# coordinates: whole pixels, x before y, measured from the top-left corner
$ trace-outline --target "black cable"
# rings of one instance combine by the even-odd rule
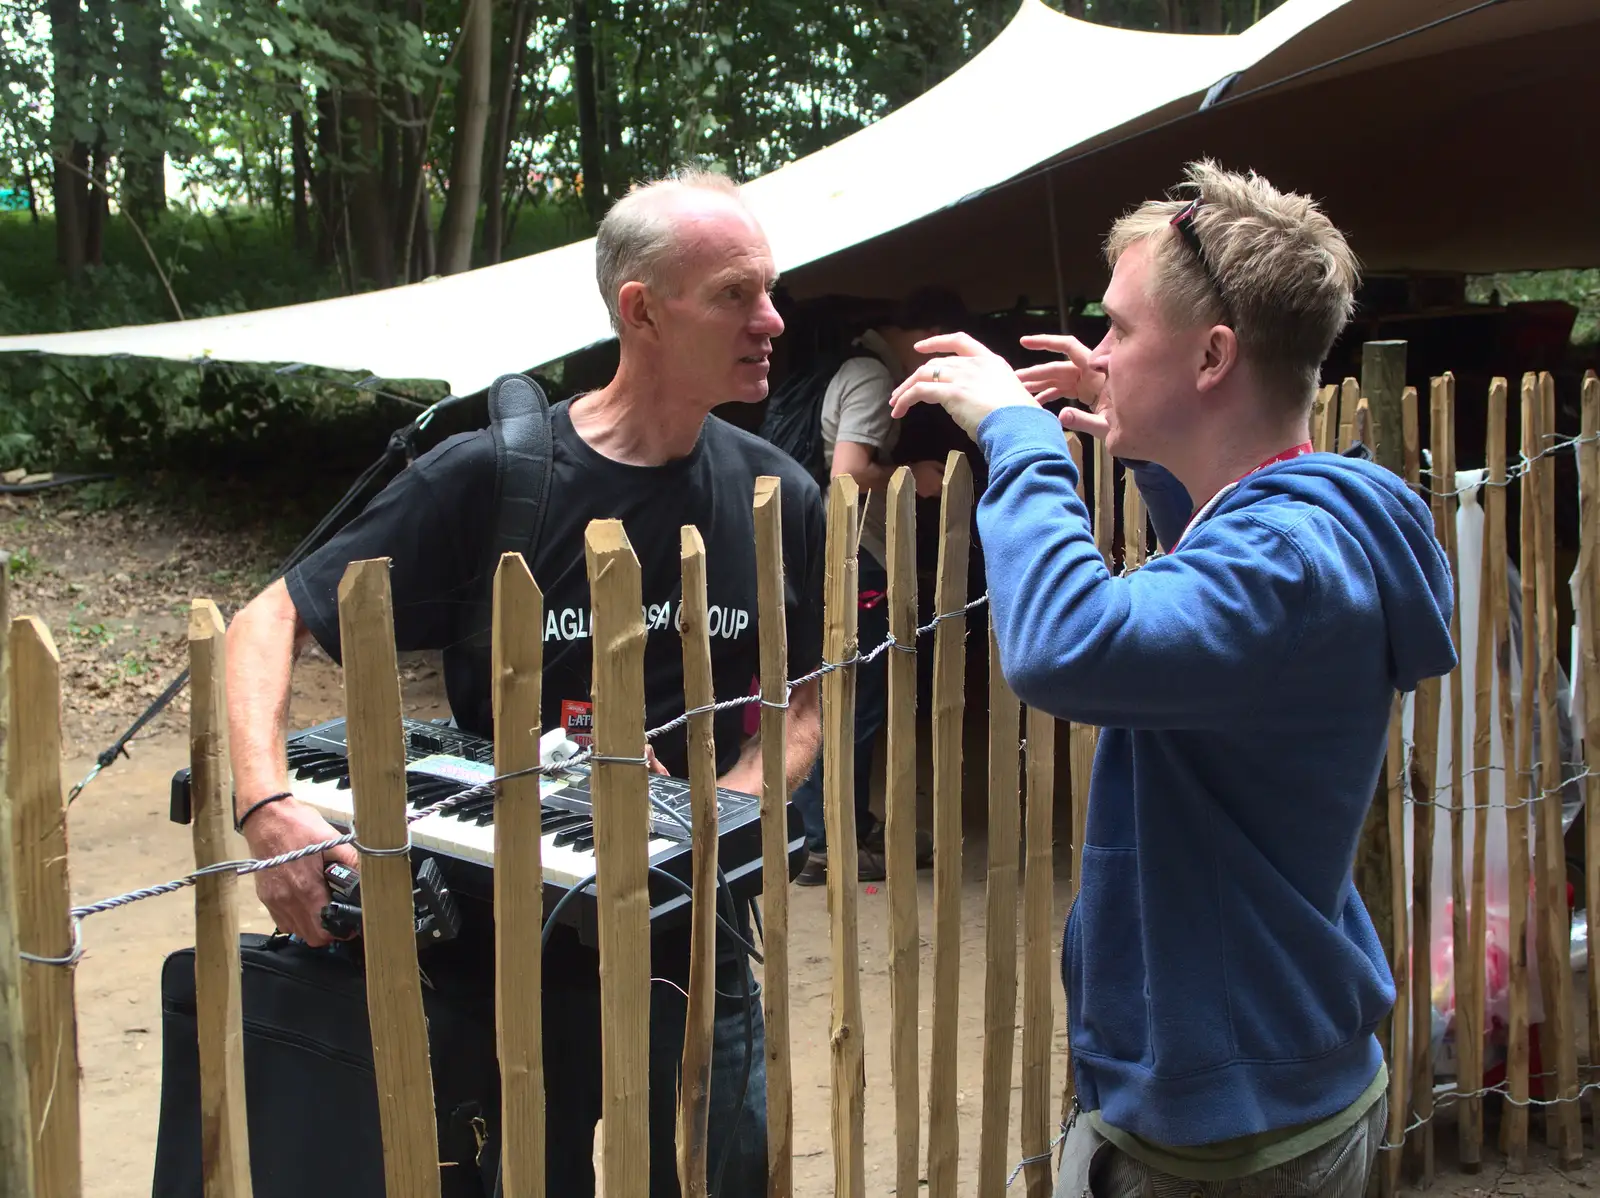
[[[436,414],[460,402],[460,397],[449,394],[429,407],[407,426],[391,434],[382,456],[362,473],[339,501],[298,544],[283,561],[272,576],[273,581],[280,578],[317,547],[330,528],[334,526],[370,485],[397,458],[403,456],[409,461],[413,454],[415,436],[426,428]],[[119,756],[126,755],[126,747],[150,721],[162,712],[183,689],[189,680],[189,672],[186,667],[117,739],[97,756],[95,769],[68,792],[69,806],[99,772],[111,766]]]
[[[722,1182],[736,1142],[739,1124],[743,1116],[754,1056],[754,1021],[749,966],[746,959],[740,958],[739,965],[741,992],[739,999],[743,1004],[745,1020],[745,1049],[735,1110],[715,1173],[716,1183],[709,1191],[713,1198],[721,1193]],[[562,895],[546,918],[541,931],[541,952],[546,947],[560,915],[570,903],[596,881],[597,875],[592,873]],[[718,924],[732,941],[754,960],[764,963],[762,956],[719,910],[717,917]],[[692,887],[681,879],[659,868],[646,866],[649,874],[665,880],[692,897]],[[719,864],[718,897],[732,907],[731,889]],[[498,1198],[502,1191],[501,1166],[497,1164],[494,1194]],[[719,991],[713,986],[714,994],[726,998],[734,998]]]

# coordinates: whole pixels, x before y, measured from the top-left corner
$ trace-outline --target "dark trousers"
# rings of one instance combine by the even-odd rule
[[[714,1193],[723,1198],[760,1197],[766,1193],[767,1165],[765,1042],[759,989],[750,979],[750,1045],[747,1057],[745,1009],[738,970],[749,972],[748,964],[725,962],[717,969],[708,1142],[708,1179]],[[547,985],[543,997],[546,1100],[546,1191],[562,1198],[591,1198],[595,1191],[593,1160],[594,1129],[602,1114],[600,1008],[596,990],[559,988]],[[679,1198],[674,1128],[687,1001],[675,987],[659,981],[651,985],[649,1072],[650,1198]],[[728,1158],[721,1185],[717,1186],[717,1170],[726,1151]],[[750,1068],[742,1097],[740,1090],[747,1058]]]
[[[870,799],[873,752],[877,736],[886,718],[888,651],[869,664],[856,666],[856,699],[854,733],[854,792],[858,840],[865,837],[872,825]],[[863,551],[859,559],[858,643],[863,653],[870,652],[888,636],[887,578],[884,568]],[[827,848],[823,796],[823,758],[820,753],[811,773],[795,792],[792,800],[802,813],[808,849],[821,853]]]

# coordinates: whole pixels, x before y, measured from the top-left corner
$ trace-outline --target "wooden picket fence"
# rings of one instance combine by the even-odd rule
[[[1511,1017],[1501,1150],[1514,1170],[1529,1166],[1528,965],[1523,936],[1531,903],[1546,1010],[1539,1047],[1555,1088],[1543,1125],[1563,1169],[1582,1160],[1581,1093],[1576,1040],[1561,831],[1553,494],[1554,389],[1547,375],[1522,379],[1522,467],[1507,477],[1505,380],[1490,387],[1484,561],[1479,642],[1475,726],[1482,742],[1494,718],[1517,753],[1500,810],[1510,841]],[[34,617],[10,619],[0,561],[0,620],[9,626],[9,736],[0,716],[6,785],[0,805],[0,884],[0,1194],[76,1198],[82,1191],[74,969],[82,933],[69,901],[66,815],[60,776],[60,661],[47,628]],[[1398,697],[1387,764],[1357,875],[1390,952],[1399,998],[1385,1034],[1392,1074],[1390,1142],[1377,1171],[1382,1192],[1433,1180],[1435,1136],[1430,981],[1433,794],[1444,793],[1452,840],[1456,992],[1460,994],[1459,1161],[1469,1171],[1482,1165],[1487,774],[1473,771],[1474,803],[1466,802],[1460,673],[1418,689],[1413,745],[1404,745]],[[959,1155],[956,1053],[960,960],[962,723],[972,476],[965,458],[951,454],[943,483],[933,656],[933,1044],[926,1095],[919,1094],[916,1019],[921,951],[914,842],[917,675],[913,652],[888,653],[886,812],[891,1071],[894,1081],[895,1193],[916,1194],[924,1170],[930,1198],[955,1198]],[[997,1198],[1010,1186],[1011,1077],[1021,985],[1020,1177],[1028,1198],[1048,1198],[1069,1069],[1053,1052],[1056,721],[1010,694],[991,643],[984,1028],[977,1195]],[[594,648],[594,790],[603,1044],[603,1185],[608,1198],[644,1198],[648,1183],[648,918],[643,611],[638,563],[619,521],[595,520],[585,535]],[[368,995],[388,1194],[402,1198],[440,1193],[427,1038],[413,929],[400,704],[387,563],[352,562],[339,589],[352,786],[362,858]],[[499,797],[496,818],[497,1029],[504,1115],[503,1174],[506,1198],[544,1194],[544,1095],[540,1026],[540,810],[537,767],[543,599],[520,556],[503,558],[494,583],[493,681]],[[240,1198],[249,1194],[235,873],[218,871],[194,882],[205,1193]],[[836,479],[828,503],[824,660],[838,667],[821,676],[828,842],[854,843],[852,736],[857,638],[857,487]],[[865,1196],[865,1062],[854,854],[835,853],[829,873],[833,1194]],[[755,493],[764,778],[761,811],[765,876],[787,876],[784,740],[789,700],[778,481],[759,479]],[[1375,445],[1377,459],[1422,486],[1418,398],[1403,382],[1405,343],[1369,343],[1361,381],[1323,389],[1313,417],[1317,448]],[[190,616],[193,832],[197,870],[226,859],[230,803],[222,617],[208,600],[195,600]],[[694,852],[692,946],[679,1118],[679,1173],[686,1198],[706,1195],[706,1132],[713,1002],[714,854]],[[682,629],[695,849],[717,839],[705,550],[695,528],[682,530]],[[786,886],[762,896],[770,1196],[794,1194]],[[1578,457],[1582,482],[1581,625],[1586,755],[1600,745],[1600,379],[1584,380]],[[888,488],[889,628],[898,650],[917,643],[914,488],[903,469]],[[1520,486],[1524,662],[1518,720],[1508,695],[1492,713],[1488,683],[1508,659],[1506,488]],[[1454,380],[1445,375],[1430,388],[1431,498],[1436,528],[1455,567]],[[1135,570],[1147,559],[1147,520],[1128,479],[1118,563],[1113,464],[1095,445],[1095,539],[1111,564]],[[1069,726],[1071,888],[1076,891],[1095,728]],[[1600,825],[1587,822],[1587,899],[1600,902]],[[1587,1002],[1589,1043],[1600,1043],[1600,974],[1590,964]],[[1405,822],[1409,804],[1419,847],[1408,897]],[[1449,786],[1434,780],[1440,739],[1452,744]],[[1441,689],[1448,685],[1456,721],[1440,728]],[[1468,810],[1476,833],[1470,862],[1461,851]],[[1533,878],[1528,877],[1529,812],[1533,812]]]

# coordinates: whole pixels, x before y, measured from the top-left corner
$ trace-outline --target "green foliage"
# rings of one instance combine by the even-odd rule
[[[1576,345],[1600,345],[1600,269],[1504,273],[1477,277],[1469,282],[1468,297],[1472,302],[1485,303],[1495,294],[1504,303],[1558,299],[1574,304],[1578,309],[1570,341]]]
[[[289,448],[306,427],[344,423],[363,430],[351,455],[360,461],[376,454],[387,431],[415,414],[410,406],[331,384],[324,374],[276,375],[271,368],[217,364],[204,366],[150,360],[8,355],[0,359],[0,467],[145,469],[226,461],[264,460]],[[127,222],[115,218],[107,230],[106,265],[90,270],[74,285],[61,280],[54,264],[54,235],[50,216],[35,224],[24,214],[0,213],[0,334],[54,332],[172,320],[171,302]],[[293,253],[288,234],[270,214],[231,208],[208,214],[173,212],[149,237],[189,318],[256,309],[338,295],[338,276]],[[543,205],[524,210],[509,255],[534,253],[588,234],[587,225],[569,207]],[[125,498],[126,483],[90,484],[78,492],[85,505],[113,506]],[[430,402],[443,388],[424,383],[390,383],[384,390]]]
[[[38,562],[27,547],[22,547],[10,553],[9,567],[11,576],[15,579],[26,577],[34,573],[40,568]]]

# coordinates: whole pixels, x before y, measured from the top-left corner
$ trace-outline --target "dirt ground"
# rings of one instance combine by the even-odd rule
[[[63,658],[65,779],[70,784],[183,665],[185,614],[191,595],[211,596],[229,613],[257,586],[284,547],[271,537],[221,533],[204,512],[143,507],[90,512],[62,495],[45,500],[0,498],[0,547],[24,554],[13,589],[13,614],[40,614],[53,630]],[[192,900],[186,891],[97,916],[85,929],[86,954],[77,972],[86,1197],[133,1198],[149,1193],[160,1093],[160,967],[167,953],[193,943]],[[166,819],[171,774],[186,761],[187,702],[182,696],[72,808],[69,825],[73,898],[82,903],[183,874],[193,861],[189,830]],[[825,892],[791,888],[791,932],[796,1192],[807,1196],[831,1192],[830,1065],[827,1048],[831,975]],[[867,1192],[893,1194],[893,1109],[888,1061],[887,900],[883,888],[863,885],[859,897],[861,980],[865,1023]],[[981,820],[969,820],[964,859],[960,1033],[956,1040],[960,1134],[959,1192],[975,1193],[982,1071],[985,847]],[[1447,1116],[1438,1127],[1440,1174],[1432,1192],[1452,1196],[1498,1194],[1556,1198],[1600,1186],[1600,1165],[1562,1175],[1537,1148],[1537,1167],[1526,1177],[1507,1174],[1497,1153],[1476,1178],[1454,1173],[1450,1156],[1455,1131]],[[340,713],[342,702],[338,671],[315,655],[298,672],[291,720],[296,727]],[[931,1026],[931,875],[924,875],[920,898],[924,950],[919,1016],[924,1110]],[[420,657],[403,663],[406,709],[424,718],[444,712],[437,668]],[[243,926],[268,931],[269,923],[248,882],[238,888]],[[1059,1091],[1062,999],[1052,986],[1056,1020],[1053,1090]],[[1011,1163],[1021,1156],[1014,1129],[1021,1063],[1013,1052]],[[1065,885],[1058,885],[1057,922],[1064,916]]]

